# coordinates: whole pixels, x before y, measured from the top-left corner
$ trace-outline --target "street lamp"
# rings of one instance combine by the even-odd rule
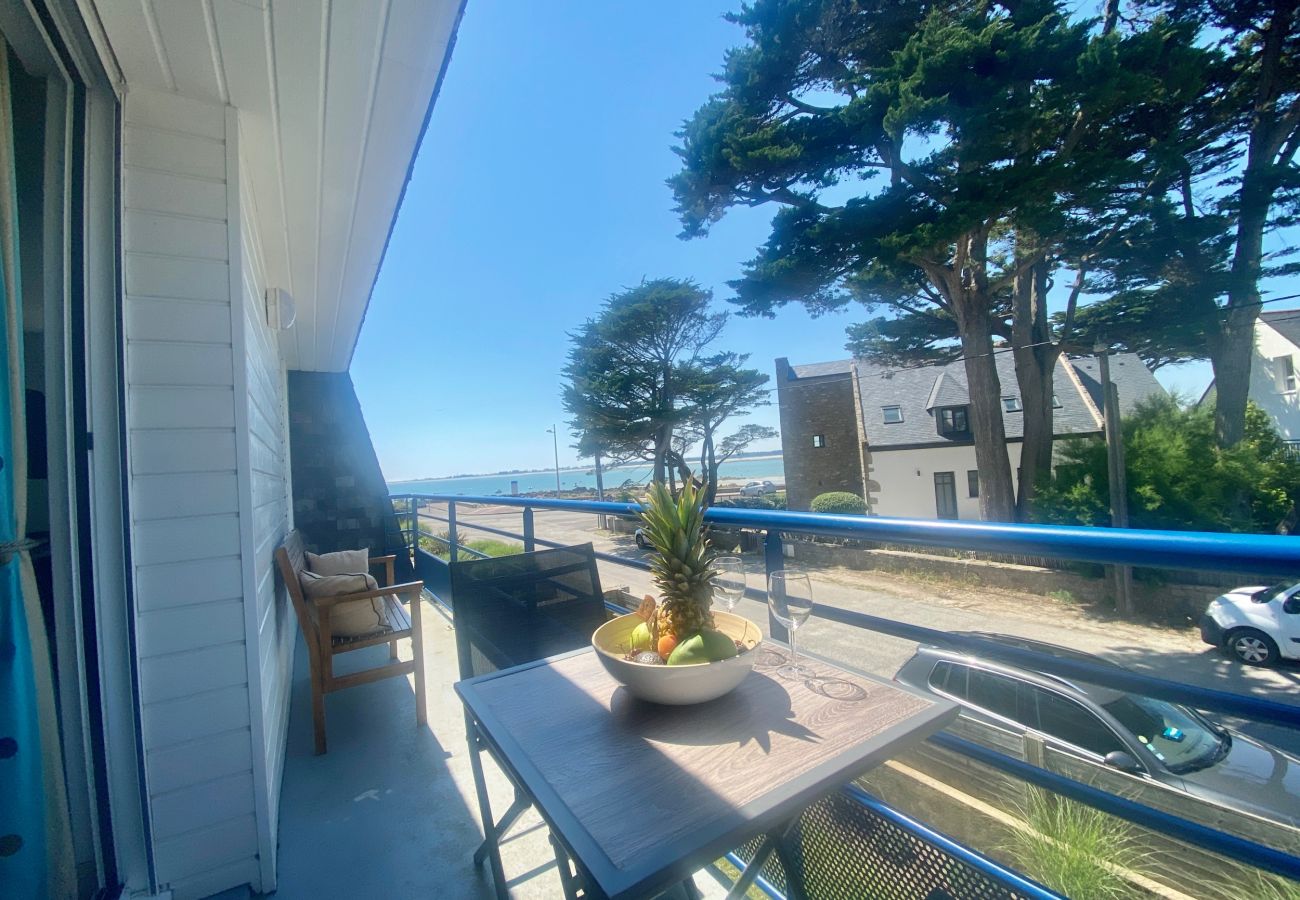
[[[561,489],[560,478],[560,470],[558,456],[558,432],[556,426],[554,425],[545,431],[553,435],[553,439],[556,481],[556,498],[560,498]]]

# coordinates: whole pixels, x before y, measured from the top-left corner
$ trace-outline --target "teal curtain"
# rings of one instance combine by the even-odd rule
[[[64,898],[74,894],[65,789],[47,637],[25,536],[27,472],[19,237],[9,54],[7,46],[0,40],[0,308],[0,354],[4,354],[7,382],[0,391],[0,702],[0,896],[20,898]]]

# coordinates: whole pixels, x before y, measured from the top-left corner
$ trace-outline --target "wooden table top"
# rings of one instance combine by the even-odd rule
[[[871,676],[857,674],[801,654],[800,663],[812,669],[812,676],[791,681],[776,672],[788,655],[787,649],[768,643],[761,646],[754,670],[732,693],[703,705],[673,707],[639,701],[613,679],[590,649],[461,682],[456,687],[488,741],[534,799],[542,815],[609,896],[632,896],[668,885],[757,834],[794,816],[800,809],[948,724],[958,714],[956,705]]]

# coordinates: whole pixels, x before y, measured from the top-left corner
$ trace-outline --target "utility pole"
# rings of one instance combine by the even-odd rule
[[[558,456],[558,431],[556,425],[546,430],[553,435],[553,441],[555,468],[556,484],[556,498],[559,499],[561,494],[560,471]]]
[[[1111,383],[1108,347],[1099,342],[1095,349],[1099,356],[1101,384],[1103,392],[1103,411],[1104,433],[1107,450],[1108,478],[1112,528],[1128,528],[1126,469],[1120,420],[1117,388]],[[1111,575],[1116,597],[1117,610],[1121,615],[1130,616],[1134,614],[1132,594],[1133,590],[1132,567],[1127,565],[1116,565],[1111,567]]]
[[[598,450],[595,455],[595,465],[596,483],[597,501],[604,501],[602,458],[601,454]],[[598,528],[603,530],[607,528],[606,516],[603,513],[598,516]]]

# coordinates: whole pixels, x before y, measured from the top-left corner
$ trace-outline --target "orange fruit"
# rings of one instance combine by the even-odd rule
[[[660,656],[666,659],[670,655],[677,644],[678,640],[676,636],[672,634],[664,634],[659,639],[657,646],[657,650]]]

